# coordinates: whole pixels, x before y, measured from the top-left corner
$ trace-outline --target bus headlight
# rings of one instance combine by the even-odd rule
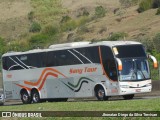
[[[146,87],[152,86],[151,85],[151,84],[147,84]]]

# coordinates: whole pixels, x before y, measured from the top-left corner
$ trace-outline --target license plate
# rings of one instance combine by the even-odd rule
[[[137,89],[134,91],[138,92],[141,92],[141,89]]]

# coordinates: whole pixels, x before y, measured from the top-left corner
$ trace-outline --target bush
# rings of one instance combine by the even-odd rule
[[[61,30],[64,31],[70,31],[74,30],[77,26],[77,22],[75,20],[71,20],[67,22],[62,24],[61,26]]]
[[[5,43],[4,39],[0,37],[0,55],[2,55],[5,51]]]
[[[159,8],[160,6],[160,0],[153,0],[152,7],[155,8]]]
[[[31,48],[36,47],[42,47],[48,42],[49,38],[47,35],[42,34],[39,34],[32,36],[29,41],[29,46],[30,44]]]
[[[35,22],[34,21],[31,25],[30,30],[29,28],[29,32],[40,32],[41,30],[41,25],[39,23]]]
[[[157,10],[156,15],[160,15],[160,6]]]
[[[32,11],[28,13],[28,19],[31,21],[33,21],[34,17],[34,12]]]
[[[110,41],[114,41],[118,40],[123,39],[128,36],[128,34],[123,32],[119,32],[117,33],[113,33],[110,35],[111,36],[106,39]]]
[[[89,32],[89,28],[86,26],[84,25],[80,27],[77,31],[80,35],[81,34],[88,33]]]
[[[153,38],[153,42],[156,52],[160,52],[160,33],[157,33],[155,37]]]
[[[83,15],[84,16],[89,16],[89,12],[85,9],[84,8]]]
[[[125,7],[127,8],[135,5],[138,4],[139,0],[119,0],[120,4]]]
[[[71,16],[70,18],[67,14],[66,16],[62,16],[62,18],[60,22],[63,23],[67,22],[71,20]]]
[[[29,46],[27,41],[23,40],[17,40],[13,41],[9,42],[10,43],[5,46],[7,47],[6,50],[9,51],[24,51],[29,50]]]
[[[78,13],[77,17],[88,16],[90,15],[87,9],[86,8],[82,8],[78,10]]]
[[[140,4],[139,3],[139,7],[137,11],[140,13],[152,8],[153,2],[153,0],[142,0]]]
[[[97,6],[95,9],[95,15],[97,18],[104,17],[106,13],[105,7],[104,9],[102,6]]]
[[[49,25],[45,27],[43,31],[43,33],[44,33],[50,36],[53,36],[59,33],[60,32],[59,27],[60,26],[53,25]]]
[[[160,6],[160,0],[142,0],[140,4],[139,3],[139,7],[137,11],[140,13],[152,8],[159,8]]]
[[[137,38],[136,37],[136,41],[141,42],[145,47],[148,53],[149,51],[151,53],[153,50],[154,49],[153,40],[146,36],[141,36]]]
[[[78,26],[82,26],[86,24],[86,23],[91,21],[91,18],[87,16],[83,16],[81,17],[77,20],[77,24]]]
[[[121,22],[123,18],[124,14],[125,16],[126,10],[124,9],[118,9],[115,14],[120,17],[116,18],[117,23],[118,22]]]

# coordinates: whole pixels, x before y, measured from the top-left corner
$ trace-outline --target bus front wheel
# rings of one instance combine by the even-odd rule
[[[32,95],[32,99],[33,103],[39,103],[40,102],[40,98],[39,94],[37,90],[33,90]]]
[[[31,99],[27,91],[26,92],[25,90],[21,92],[21,99],[24,105],[25,104],[30,104],[31,103]]]
[[[103,87],[99,87],[95,90],[95,94],[98,100],[103,101],[104,100],[108,100],[108,98],[109,97],[105,96],[105,92]]]
[[[129,95],[123,95],[123,98],[126,100],[133,99],[134,95],[135,94],[131,94]]]

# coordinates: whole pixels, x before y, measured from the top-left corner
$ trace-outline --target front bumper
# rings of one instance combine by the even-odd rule
[[[3,105],[4,103],[4,95],[2,94],[0,94],[0,105]]]

